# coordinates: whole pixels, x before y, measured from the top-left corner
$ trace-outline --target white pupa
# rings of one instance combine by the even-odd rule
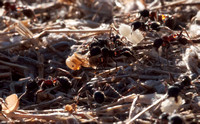
[[[199,48],[196,46],[189,46],[191,47],[187,48],[183,58],[183,60],[185,63],[187,68],[191,73],[195,73],[199,74],[200,72],[200,68],[199,70],[198,64],[200,61],[200,48]]]
[[[144,38],[140,30],[136,29],[138,30],[133,31],[130,26],[125,24],[121,24],[119,27],[119,33],[123,36],[127,38],[127,39],[133,43],[133,45],[136,45],[141,42]]]
[[[169,113],[173,113],[174,111],[178,111],[177,110],[180,106],[181,105],[183,104],[183,101],[181,97],[179,95],[177,99],[178,99],[178,102],[176,102],[174,97],[167,98],[166,100],[161,103],[161,111],[164,112]]]

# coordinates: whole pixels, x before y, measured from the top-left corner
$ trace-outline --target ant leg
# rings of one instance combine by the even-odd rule
[[[172,34],[175,32],[168,27],[166,26],[160,26],[160,27],[169,31],[170,31],[171,35]]]
[[[182,27],[181,26],[182,30],[184,30],[187,35],[189,39],[188,41],[193,45],[194,45],[194,44],[191,39],[186,29]]]
[[[115,66],[117,70],[117,63],[117,62],[112,56],[111,58],[116,64]]]
[[[160,68],[162,69],[162,65],[159,54],[158,56],[158,60],[159,64],[158,62]]]
[[[167,61],[167,66],[169,66],[169,58],[167,50],[169,49],[167,49],[165,50],[165,54]]]
[[[111,24],[111,28],[119,34],[119,32],[114,25],[115,24]]]

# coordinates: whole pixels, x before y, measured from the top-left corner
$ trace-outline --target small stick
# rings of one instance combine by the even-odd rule
[[[38,107],[45,106],[52,104],[52,103],[61,101],[65,99],[66,98],[60,96],[52,100],[45,102],[44,102],[37,104],[32,105],[24,107],[23,110],[28,109],[33,109]]]
[[[11,72],[7,72],[3,73],[0,73],[0,78],[10,77],[12,75]]]
[[[174,6],[178,6],[179,4],[179,6],[183,4],[181,3],[184,3],[188,0],[179,0],[181,1],[176,1],[166,5],[162,6],[159,6],[153,7],[149,10],[155,10],[168,7]]]
[[[62,113],[58,112],[60,113],[56,113],[42,114],[27,114],[17,113],[13,113],[7,114],[8,117],[13,118],[19,118],[17,119],[24,118],[35,118],[49,120],[58,120],[56,121],[62,120],[62,118],[58,116],[63,116],[67,117],[70,115],[67,113]]]
[[[134,98],[129,112],[129,119],[132,119],[130,118],[134,115],[132,115],[135,108],[136,103],[139,97],[139,95],[137,95],[136,98]]]
[[[61,58],[65,60],[66,59],[60,52],[50,45],[46,46],[57,55]]]
[[[0,63],[8,66],[20,68],[26,70],[28,70],[28,67],[16,64],[8,62],[7,62],[0,60]]]
[[[124,97],[117,91],[116,91],[114,87],[107,83],[108,86],[117,94],[121,97]]]
[[[42,64],[38,65],[38,70],[39,78],[43,78],[44,76],[44,57],[42,53],[41,55],[38,51],[37,54],[38,61]]]
[[[65,29],[62,29],[58,30],[46,30],[47,33],[98,33],[102,32],[100,33],[106,33],[111,31],[108,29],[94,29],[80,30],[71,30]]]
[[[136,115],[130,120],[126,123],[129,124],[133,122],[134,121],[143,114],[150,109],[161,102],[167,98],[167,94],[164,95],[164,96],[159,99],[153,104],[146,108],[142,111],[140,112]]]

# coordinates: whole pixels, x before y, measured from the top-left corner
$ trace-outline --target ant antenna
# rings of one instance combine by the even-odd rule
[[[191,39],[191,38],[185,28],[179,25],[179,27],[183,30],[180,32],[183,32],[184,31],[188,37],[190,39],[188,40],[193,46],[194,44]]]

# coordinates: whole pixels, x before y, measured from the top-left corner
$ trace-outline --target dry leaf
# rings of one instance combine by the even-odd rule
[[[13,95],[9,95],[8,98],[7,96],[5,100],[6,106],[3,104],[2,105],[2,110],[5,112],[3,113],[7,113],[8,114],[17,110],[19,106],[19,100],[17,95],[15,94],[11,94]]]

